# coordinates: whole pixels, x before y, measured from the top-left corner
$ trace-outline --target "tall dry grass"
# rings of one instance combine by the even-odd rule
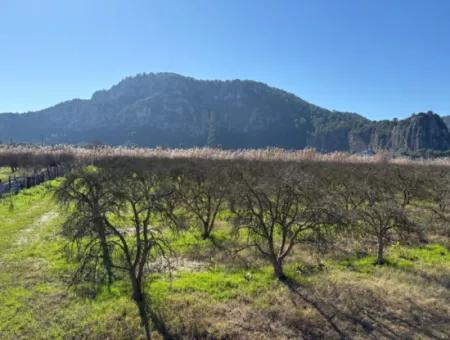
[[[13,165],[18,167],[45,166],[56,164],[88,164],[111,159],[156,159],[229,160],[269,161],[288,162],[295,162],[310,161],[340,163],[355,163],[368,164],[373,163],[425,165],[450,166],[450,158],[422,159],[412,159],[405,157],[399,157],[387,152],[381,152],[370,156],[354,154],[343,152],[319,153],[313,149],[293,150],[286,150],[278,148],[225,150],[210,148],[193,148],[185,149],[175,148],[171,149],[161,148],[142,148],[112,147],[106,146],[91,148],[64,145],[48,146],[18,146],[0,145],[0,166],[9,166]]]

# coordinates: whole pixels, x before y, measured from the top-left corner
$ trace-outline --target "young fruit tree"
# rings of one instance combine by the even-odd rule
[[[157,320],[157,316],[151,308],[151,304],[145,290],[145,286],[147,274],[150,270],[149,265],[155,253],[165,254],[169,246],[164,238],[163,231],[164,226],[159,223],[163,205],[161,203],[174,192],[172,182],[161,168],[134,169],[130,166],[126,167],[111,166],[92,169],[84,169],[69,176],[58,194],[63,203],[75,203],[78,219],[69,218],[65,225],[71,232],[67,234],[74,239],[83,238],[84,249],[79,253],[81,266],[90,261],[94,248],[90,245],[101,241],[103,235],[109,253],[113,254],[105,266],[110,266],[115,276],[128,280],[132,291],[132,298],[138,309],[139,314],[147,339],[151,338],[150,319],[164,332],[163,325]],[[98,205],[92,204],[80,204],[80,199],[92,190],[92,182],[102,195]],[[98,226],[104,228],[104,234],[99,233]],[[85,224],[86,220],[93,222]]]
[[[183,169],[183,173],[178,178],[176,182],[177,188],[176,198],[179,204],[194,223],[198,225],[203,239],[210,239],[218,216],[223,208],[230,183],[226,168],[221,166],[219,162],[208,161],[210,162],[199,162],[186,164]]]
[[[363,180],[353,183],[359,187],[357,194],[363,203],[354,208],[351,212],[355,226],[364,236],[371,236],[375,238],[377,247],[376,264],[380,265],[385,263],[385,249],[394,236],[405,239],[413,237],[411,236],[419,231],[418,227],[411,218],[406,206],[404,192],[400,191],[397,186],[393,183],[396,179],[391,169],[383,168],[380,166],[373,166],[359,169],[364,172]]]
[[[90,282],[94,284],[101,284],[106,280],[108,286],[112,284],[114,277],[111,252],[113,245],[108,236],[110,232],[105,222],[105,216],[110,208],[110,203],[113,199],[104,184],[105,176],[104,172],[91,166],[80,170],[75,170],[66,176],[64,182],[57,188],[56,195],[58,200],[70,213],[63,226],[63,235],[70,239],[77,248],[75,253],[80,265],[73,278],[72,283]]]
[[[328,228],[333,222],[325,200],[326,195],[322,195],[320,181],[311,174],[294,165],[281,167],[276,164],[268,163],[261,165],[241,166],[239,184],[236,186],[234,196],[231,201],[231,205],[236,217],[234,221],[237,228],[244,228],[248,230],[249,240],[252,246],[256,247],[259,253],[271,263],[276,277],[282,280],[286,278],[283,266],[285,260],[295,246],[300,243],[305,235],[317,232],[322,228]]]

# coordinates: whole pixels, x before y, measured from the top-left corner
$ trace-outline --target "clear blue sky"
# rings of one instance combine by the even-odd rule
[[[373,119],[405,117],[413,112],[431,109],[441,114],[450,114],[450,0],[228,0],[123,0],[0,0],[0,112],[19,112],[41,109],[71,98],[89,98],[95,90],[108,88],[126,76],[142,72],[170,71],[205,79],[254,79],[288,90],[311,102],[327,108],[357,112]]]

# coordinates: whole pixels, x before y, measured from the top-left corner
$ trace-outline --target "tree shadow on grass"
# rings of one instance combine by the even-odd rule
[[[164,319],[161,314],[157,309],[157,308],[149,304],[150,307],[148,312],[149,316],[154,328],[155,328],[162,337],[165,340],[174,340],[181,339],[181,337],[176,334],[172,333],[168,328]]]
[[[341,339],[351,339],[351,337],[344,332],[335,322],[334,319],[335,315],[331,315],[327,312],[322,304],[318,300],[311,296],[309,296],[299,290],[303,287],[293,280],[289,278],[284,278],[286,279],[280,280],[292,293],[299,297],[305,302],[313,307],[326,321],[339,337]]]
[[[450,334],[443,329],[438,329],[434,327],[438,325],[446,325],[450,324],[450,318],[444,314],[424,308],[416,303],[409,299],[404,302],[408,304],[408,309],[399,313],[390,309],[377,299],[371,299],[368,301],[362,301],[358,311],[354,311],[351,313],[340,311],[337,306],[332,305],[342,318],[347,318],[360,324],[361,322],[370,323],[373,330],[387,338],[395,339],[408,337],[412,335],[424,337],[432,339],[439,339],[448,338]],[[360,296],[355,298],[361,300]],[[392,329],[394,325],[396,330]]]
[[[418,337],[433,339],[443,339],[450,338],[450,330],[446,325],[450,324],[450,318],[444,309],[422,306],[410,298],[405,298],[400,305],[396,300],[391,302],[374,293],[369,289],[355,290],[342,287],[334,287],[333,289],[320,291],[322,298],[314,297],[310,295],[302,294],[295,289],[296,294],[301,294],[305,300],[315,302],[326,313],[322,314],[327,321],[331,320],[336,324],[345,325],[345,329],[339,330],[350,339],[347,333],[351,332],[351,325],[358,326],[367,337],[376,338],[381,337],[391,339]]]

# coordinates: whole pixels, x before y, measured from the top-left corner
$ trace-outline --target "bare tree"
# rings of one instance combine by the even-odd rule
[[[448,218],[446,215],[450,206],[450,173],[446,167],[438,167],[434,168],[428,168],[427,171],[428,177],[427,184],[427,191],[425,199],[430,199],[433,204],[432,209],[435,213],[437,215],[444,219]]]
[[[179,176],[177,183],[178,187],[177,195],[179,204],[185,209],[188,216],[197,221],[201,230],[201,235],[203,239],[207,239],[211,237],[216,221],[218,215],[223,208],[230,182],[226,169],[221,168],[220,164],[209,162],[205,165],[202,161],[185,166],[183,174]]]
[[[411,165],[391,165],[392,169],[392,183],[396,189],[401,193],[402,199],[401,204],[403,208],[412,203],[412,200],[420,196],[423,191],[423,188],[425,179],[423,175],[424,174],[418,166],[413,164]]]
[[[377,255],[376,264],[385,264],[384,250],[394,234],[404,238],[412,236],[412,233],[418,231],[417,226],[410,218],[406,208],[404,192],[398,190],[393,182],[398,180],[391,172],[392,169],[381,168],[381,166],[361,169],[364,173],[364,181],[355,183],[359,189],[357,193],[363,203],[351,211],[357,228],[365,235],[370,235],[375,237],[377,245]]]
[[[79,254],[83,254],[80,259],[82,264],[74,277],[75,281],[80,281],[88,276],[93,277],[95,282],[99,272],[106,271],[107,281],[110,285],[114,279],[111,254],[112,249],[112,245],[108,238],[108,231],[105,222],[105,216],[108,211],[110,203],[112,199],[104,184],[105,178],[104,172],[99,169],[92,167],[86,167],[86,168],[72,172],[66,176],[65,180],[56,192],[56,196],[60,203],[69,208],[74,204],[74,209],[70,210],[71,212],[63,227],[63,233],[72,240],[76,242],[79,249]],[[100,257],[102,261],[103,266],[89,266],[93,262],[97,263]],[[82,243],[86,237],[90,237],[91,241],[87,243]],[[100,249],[100,256],[98,250],[98,246]]]
[[[235,221],[237,227],[248,229],[252,245],[272,264],[275,276],[280,279],[286,278],[283,268],[284,261],[295,245],[301,242],[301,238],[306,231],[314,232],[323,227],[330,221],[330,215],[321,197],[319,184],[311,174],[302,171],[295,167],[279,167],[274,164],[265,164],[252,169],[248,168],[242,170],[242,177],[236,191],[236,198],[232,203],[233,209],[237,217]]]
[[[111,192],[115,200],[112,204],[112,212],[116,219],[106,216],[105,223],[117,239],[114,242],[121,254],[120,264],[114,264],[114,267],[127,273],[133,290],[132,298],[138,307],[141,320],[148,338],[150,338],[149,317],[151,312],[148,300],[144,290],[146,273],[145,268],[151,256],[151,251],[157,249],[164,254],[168,244],[163,240],[162,227],[154,223],[161,212],[161,200],[173,193],[171,185],[164,181],[164,174],[147,171],[141,171],[130,174],[127,170],[125,174],[117,176],[111,183]]]
[[[172,182],[167,180],[164,174],[154,169],[143,170],[113,166],[109,168],[96,168],[90,172],[86,169],[72,175],[74,179],[63,185],[64,189],[58,195],[65,203],[71,202],[75,203],[79,222],[87,220],[95,221],[99,219],[98,224],[66,223],[71,226],[71,237],[85,238],[85,244],[93,243],[101,237],[97,226],[102,226],[106,240],[107,248],[110,252],[116,254],[110,260],[109,264],[114,272],[123,273],[129,280],[132,290],[132,298],[138,308],[141,320],[147,339],[151,339],[150,324],[150,318],[154,319],[155,315],[151,309],[149,300],[144,290],[149,261],[157,253],[165,255],[168,246],[164,239],[162,231],[163,227],[156,222],[160,216],[162,207],[161,202],[168,196],[173,194]],[[104,200],[98,205],[84,203],[86,192],[93,196],[92,192],[96,192],[98,186]],[[82,258],[81,263],[87,263],[86,258]],[[84,252],[86,257],[93,252]],[[159,320],[152,320],[160,325]]]
[[[427,177],[426,184],[423,197],[421,197],[422,207],[425,208],[424,212],[428,211],[431,212],[429,223],[430,227],[447,238],[450,234],[450,230],[449,226],[450,220],[450,173],[444,165],[439,167],[427,167],[426,171]]]

